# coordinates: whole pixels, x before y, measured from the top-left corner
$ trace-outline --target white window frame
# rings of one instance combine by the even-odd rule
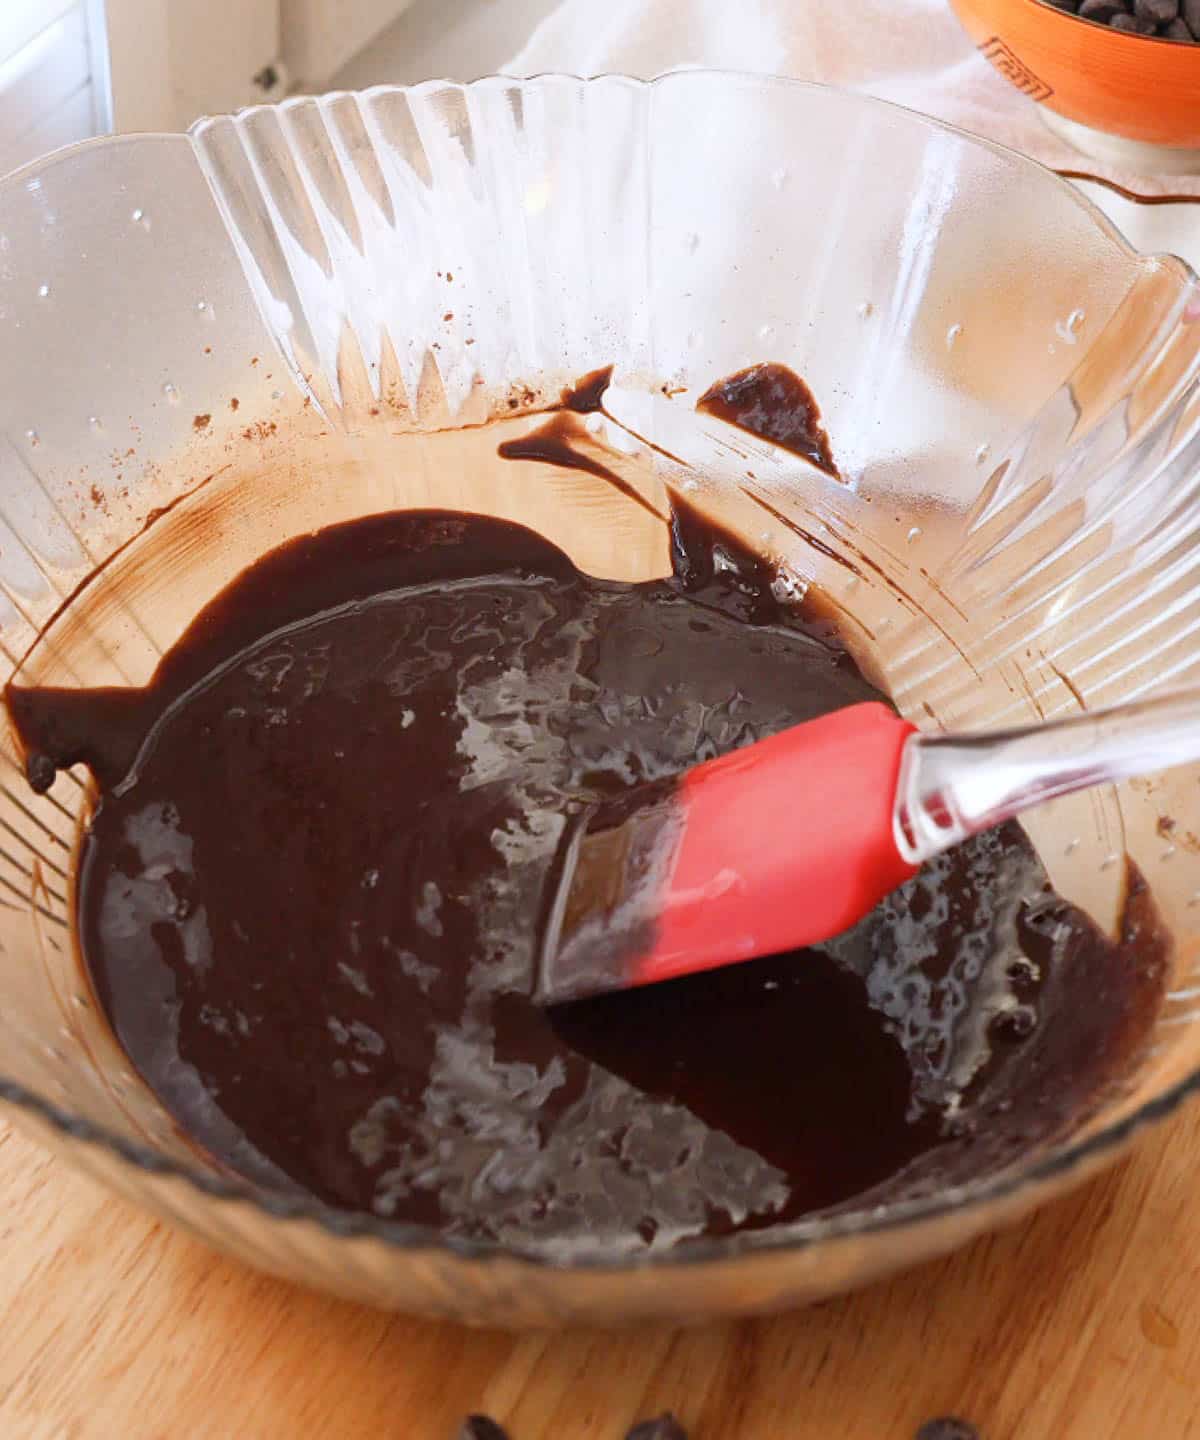
[[[27,162],[39,154],[107,130],[109,123],[102,0],[0,0],[0,172]]]
[[[106,27],[106,0],[85,0],[85,12],[87,20],[96,127],[98,134],[109,133],[114,128],[111,84]]]

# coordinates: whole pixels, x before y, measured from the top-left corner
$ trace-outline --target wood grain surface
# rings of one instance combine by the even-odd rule
[[[376,1440],[452,1440],[464,1413],[482,1409],[506,1423],[513,1440],[622,1440],[631,1422],[671,1407],[700,1440],[911,1440],[922,1420],[951,1411],[974,1421],[987,1440],[1173,1440],[1200,1433],[1200,1107],[1192,1107],[1150,1136],[1123,1166],[1010,1231],[866,1292],[784,1317],[695,1328],[523,1335],[464,1330],[353,1307],[260,1276],[145,1218],[0,1123],[0,1440],[176,1440],[210,1436],[254,1440],[363,1436]]]

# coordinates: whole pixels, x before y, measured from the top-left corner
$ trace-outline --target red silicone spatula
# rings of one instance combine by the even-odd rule
[[[649,786],[575,817],[565,832],[542,937],[536,999],[549,1003],[659,981],[757,956],[819,943],[852,926],[931,856],[1036,805],[1083,788],[1200,759],[1200,690],[1020,729],[969,736],[925,736],[877,702],[849,707],[691,769],[669,787]]]

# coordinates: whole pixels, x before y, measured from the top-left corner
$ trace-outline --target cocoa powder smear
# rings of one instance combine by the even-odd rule
[[[590,578],[533,531],[480,515],[429,511],[383,514],[307,534],[264,556],[204,609],[143,690],[7,690],[37,787],[69,763],[88,764],[100,786],[76,884],[79,942],[99,1001],[122,1047],[186,1132],[219,1163],[261,1187],[469,1238],[568,1256],[639,1252],[907,1198],[996,1170],[1067,1125],[1135,1055],[1160,1002],[1167,945],[1145,889],[1132,871],[1122,932],[1114,942],[1053,891],[1021,828],[1010,824],[938,859],[857,927],[823,949],[773,957],[547,1012],[530,1001],[538,926],[557,841],[573,810],[876,693],[861,676],[819,605],[778,600],[770,567],[689,509],[672,512],[674,575],[636,586]]]

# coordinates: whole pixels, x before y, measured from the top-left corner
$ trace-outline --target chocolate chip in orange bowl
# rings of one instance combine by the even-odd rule
[[[1093,158],[1150,172],[1200,173],[1200,5],[1194,0],[952,0],[952,5],[973,41],[997,71],[1039,106],[1049,128]]]

